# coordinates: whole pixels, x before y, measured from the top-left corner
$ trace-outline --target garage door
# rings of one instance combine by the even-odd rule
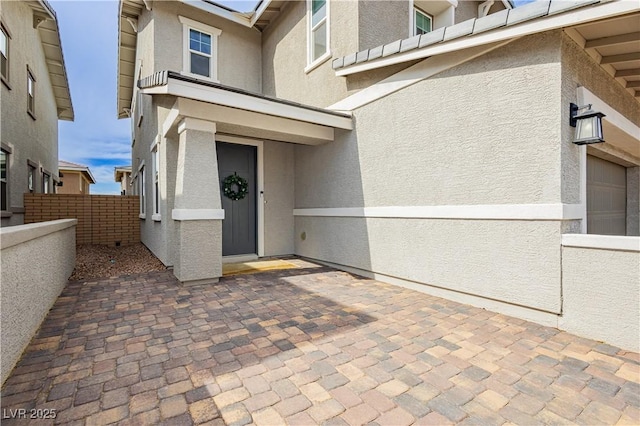
[[[592,234],[615,235],[626,235],[626,199],[627,195],[626,182],[626,167],[592,156],[587,156],[587,233]]]

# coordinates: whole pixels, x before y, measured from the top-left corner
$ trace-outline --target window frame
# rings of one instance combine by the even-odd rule
[[[0,205],[0,211],[6,213],[11,211],[10,198],[10,165],[12,152],[11,148],[3,144],[0,146],[0,150],[5,156],[5,168],[4,189],[4,193],[0,193],[0,197],[4,202],[4,206]],[[0,181],[2,180],[0,176]]]
[[[52,193],[50,190],[51,184],[50,179],[51,181],[51,173],[44,169],[42,169],[41,192],[44,194],[48,194]]]
[[[330,27],[330,0],[325,0],[325,15],[317,24],[313,25],[313,0],[307,0],[307,65],[304,70],[305,73],[308,73],[316,68],[331,58]],[[323,25],[325,23],[326,51],[316,59],[313,58],[313,35],[316,30]]]
[[[222,30],[194,20],[181,16],[177,16],[183,27],[183,69],[181,74],[217,83],[219,83],[218,76],[218,48],[219,44],[218,39],[222,32]],[[209,57],[210,76],[209,77],[191,72],[191,63],[190,56],[192,52],[190,48],[190,30],[194,30],[211,36],[211,53]],[[202,52],[198,52],[194,51],[194,53],[205,56]]]
[[[37,193],[37,175],[36,173],[38,168],[37,164],[27,159],[27,166],[28,170],[27,175],[27,188],[30,193]]]
[[[157,221],[161,221],[160,205],[161,197],[160,199],[159,176],[160,163],[159,152],[159,146],[158,137],[154,142],[151,147],[152,163],[152,172],[153,186],[152,190],[153,200],[153,207],[152,220]]]
[[[140,164],[136,178],[137,180],[137,185],[139,200],[139,219],[146,219],[146,203],[145,172],[145,165],[144,161]]]
[[[35,121],[36,117],[35,111],[36,93],[36,80],[31,69],[27,65],[27,112]]]
[[[5,34],[6,42],[6,54],[5,58],[6,66],[6,74],[2,74],[0,66],[0,79],[8,89],[12,89],[9,84],[10,78],[10,67],[11,59],[10,61],[11,49],[11,41],[12,37],[10,32],[4,22],[0,21],[0,31]]]
[[[413,7],[412,24],[412,35],[414,36],[418,35],[417,20],[417,13],[429,19],[430,25],[430,30],[426,33],[434,31],[434,17],[428,13],[418,7],[414,5]],[[419,34],[425,34],[424,32]]]

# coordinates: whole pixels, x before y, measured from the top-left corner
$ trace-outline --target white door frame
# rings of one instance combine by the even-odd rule
[[[257,216],[257,257],[264,257],[264,170],[263,141],[229,135],[215,134],[216,142],[230,143],[233,144],[254,146],[257,147],[257,159],[256,182],[256,187],[258,192],[256,200]],[[247,254],[249,255],[223,256],[223,263],[236,262],[240,262],[250,260],[255,260],[255,255]]]

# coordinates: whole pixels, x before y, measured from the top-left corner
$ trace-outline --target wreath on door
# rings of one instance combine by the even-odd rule
[[[248,192],[248,181],[235,173],[226,177],[223,181],[223,194],[227,197],[235,201],[241,200],[245,198]]]

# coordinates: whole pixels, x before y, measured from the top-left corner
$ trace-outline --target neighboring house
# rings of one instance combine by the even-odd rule
[[[262,1],[251,13],[237,13],[203,0],[186,2],[122,0],[120,10],[119,39],[118,117],[132,117],[134,187],[140,196],[141,240],[185,283],[212,282],[221,276],[221,262],[291,253],[387,281],[553,325],[564,318],[574,283],[597,309],[610,309],[611,322],[623,312],[637,312],[638,298],[636,287],[640,228],[640,111],[638,79],[640,75],[640,4],[635,1],[539,1],[515,8],[509,1]],[[569,104],[589,104],[602,113],[606,143],[582,146],[575,144]],[[629,283],[619,304],[596,297],[608,281]],[[638,335],[635,313],[624,335]]]
[[[88,166],[60,160],[58,164],[60,183],[57,189],[57,193],[64,194],[79,194],[90,195],[90,185],[96,183],[95,179],[92,174]]]
[[[35,1],[3,1],[0,10],[0,56],[1,128],[0,133],[1,151],[2,207],[2,226],[23,224],[24,219],[23,193],[53,193],[59,180],[58,173],[58,120],[73,120],[74,116],[56,16],[54,11],[45,0]]]
[[[131,166],[119,166],[114,168],[114,178],[117,183],[120,183],[120,189],[121,195],[132,195]]]

